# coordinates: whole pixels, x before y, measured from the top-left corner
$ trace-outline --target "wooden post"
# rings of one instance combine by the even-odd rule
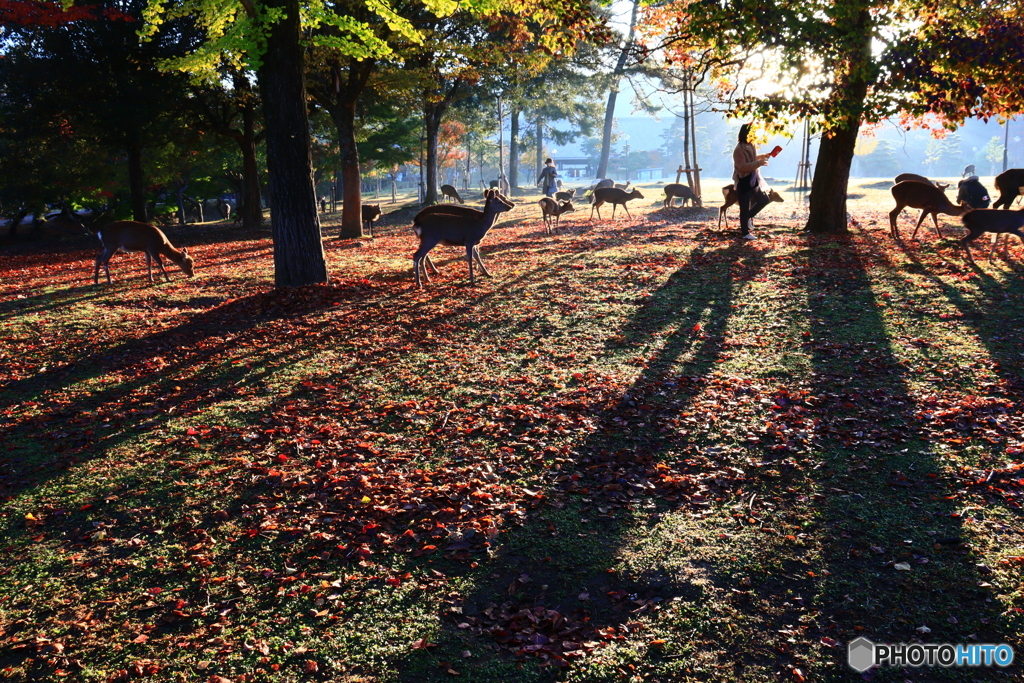
[[[684,172],[684,168],[681,164],[677,169],[675,183],[678,184],[680,183],[681,175]]]

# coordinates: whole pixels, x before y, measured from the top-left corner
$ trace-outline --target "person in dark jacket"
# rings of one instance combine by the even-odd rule
[[[541,186],[542,192],[548,197],[552,197],[558,190],[556,178],[557,178],[557,170],[552,159],[547,158],[543,167],[537,180],[537,184]]]

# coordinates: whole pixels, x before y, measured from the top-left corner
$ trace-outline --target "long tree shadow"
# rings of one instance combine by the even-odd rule
[[[739,282],[754,277],[763,265],[763,256],[739,245],[711,250],[695,249],[662,286],[642,301],[601,352],[618,364],[636,364],[642,367],[628,387],[590,373],[564,401],[538,406],[543,416],[558,412],[571,431],[560,447],[549,446],[542,457],[534,459],[540,477],[547,481],[548,500],[525,526],[502,536],[501,548],[476,571],[450,567],[473,587],[453,600],[454,609],[437,636],[440,653],[480,647],[480,639],[493,641],[507,656],[464,673],[470,681],[508,674],[527,661],[541,665],[529,675],[547,679],[562,666],[617,633],[630,633],[638,608],[694,592],[681,577],[612,574],[630,529],[657,508],[662,511],[690,503],[695,479],[724,473],[726,466],[700,454],[706,445],[688,430],[667,428],[671,421],[687,414],[693,397],[715,381],[712,374],[726,348],[724,340]],[[433,679],[430,661],[440,657],[413,655],[399,666],[405,680]],[[534,450],[535,433],[525,429],[511,436],[519,448]],[[709,498],[736,484],[727,477],[701,489]]]
[[[803,402],[817,417],[820,453],[809,502],[819,511],[813,527],[826,572],[815,578],[814,606],[819,613],[806,635],[844,644],[860,636],[876,642],[1003,642],[1010,636],[989,584],[976,565],[970,529],[965,528],[961,502],[957,501],[939,446],[925,436],[916,417],[917,403],[908,383],[905,367],[894,354],[884,315],[886,305],[876,297],[865,263],[871,260],[851,241],[810,238],[804,277],[811,327],[807,345],[814,371]],[[844,648],[835,647],[835,656],[811,673],[822,679],[841,680],[849,677]],[[923,673],[928,680],[958,680],[959,672],[934,667]],[[992,670],[972,670],[973,680],[1002,680],[1002,673]],[[880,680],[903,679],[906,674],[895,669],[882,670]]]

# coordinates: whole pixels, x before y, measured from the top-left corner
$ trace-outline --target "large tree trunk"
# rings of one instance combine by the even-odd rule
[[[266,6],[285,11],[283,18],[271,27],[266,40],[266,52],[258,74],[265,115],[268,165],[272,209],[271,216],[274,246],[275,283],[278,288],[328,282],[328,278],[313,184],[310,140],[304,76],[304,60],[300,41],[299,0],[268,0]]]
[[[614,70],[606,108],[603,130],[601,154],[596,175],[599,179],[607,177],[608,166],[610,154],[612,132],[614,120],[614,112],[621,80],[625,70],[626,61],[632,48],[640,0],[633,0],[633,5],[627,38],[621,49],[617,64]]]
[[[140,222],[147,222],[147,215],[145,197],[145,179],[142,162],[142,149],[137,143],[130,143],[128,149],[128,175],[130,196],[133,220]]]
[[[425,108],[424,114],[426,155],[425,166],[425,194],[423,204],[428,205],[438,204],[438,172],[437,163],[439,130],[446,106],[440,103],[430,103]]]
[[[509,155],[509,170],[508,177],[511,194],[520,194],[519,189],[519,165],[518,161],[519,155],[519,121],[521,111],[517,108],[512,108],[510,112],[510,132]]]
[[[363,224],[361,210],[361,181],[360,166],[355,131],[355,101],[334,108],[334,120],[337,127],[341,160],[341,173],[344,189],[340,237],[351,239],[363,237]]]
[[[813,176],[809,215],[805,229],[813,233],[842,234],[848,232],[847,208],[846,203],[849,177],[864,104],[868,88],[867,74],[871,59],[871,19],[867,9],[862,9],[852,21],[852,25],[845,30],[850,34],[861,39],[853,45],[848,56],[848,72],[839,78],[835,95],[844,99],[841,110],[847,112],[843,120],[823,135],[819,147],[818,160]]]

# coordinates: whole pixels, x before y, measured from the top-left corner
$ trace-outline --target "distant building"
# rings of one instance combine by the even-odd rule
[[[663,177],[663,168],[651,168],[649,169],[640,169],[634,172],[635,178],[638,181],[645,181],[658,180]]]
[[[565,178],[578,178],[593,177],[593,172],[589,157],[564,157],[554,159],[555,165],[559,175]]]

